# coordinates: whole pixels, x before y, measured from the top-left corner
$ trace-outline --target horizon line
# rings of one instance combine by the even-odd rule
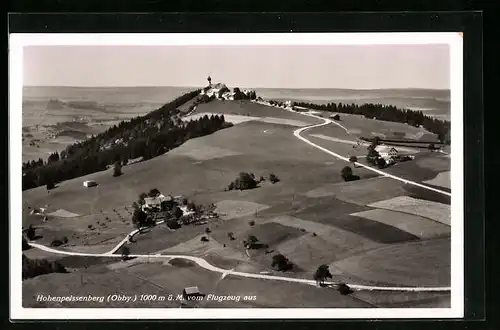
[[[451,91],[451,88],[437,88],[415,87],[395,87],[373,88],[352,88],[330,87],[323,87],[325,88],[317,87],[257,87],[239,86],[235,86],[235,87],[247,89],[273,89],[310,90],[332,89],[339,90],[353,90],[362,91],[385,90],[423,90],[446,91]],[[23,85],[23,88],[28,87],[41,87],[64,88],[168,88],[192,88],[197,89],[207,87],[205,86],[183,86],[161,85],[102,85],[98,86],[84,85]]]

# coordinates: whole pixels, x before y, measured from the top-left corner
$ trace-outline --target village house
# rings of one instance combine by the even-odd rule
[[[173,206],[174,201],[172,197],[170,196],[165,196],[162,194],[157,195],[159,196],[153,197],[145,197],[144,199],[144,203],[141,210],[146,211],[159,210],[161,209],[161,205],[163,202],[167,202],[172,204]]]
[[[399,153],[398,152],[394,147],[392,147],[385,145],[378,145],[375,149],[384,160],[389,161],[390,161],[397,157]]]

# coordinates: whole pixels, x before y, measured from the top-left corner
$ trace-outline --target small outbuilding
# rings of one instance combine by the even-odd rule
[[[87,187],[92,187],[97,186],[97,182],[92,180],[87,180],[83,182],[83,186],[89,188]]]
[[[184,300],[190,300],[195,299],[198,297],[200,297],[204,295],[202,294],[197,286],[192,286],[194,287],[187,287],[182,291],[182,295]]]

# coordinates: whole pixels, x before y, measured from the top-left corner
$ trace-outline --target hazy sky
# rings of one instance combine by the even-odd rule
[[[450,89],[450,72],[449,45],[384,45],[336,46],[61,46],[30,46],[24,48],[24,86],[171,86],[204,86],[209,73],[215,82],[222,82],[230,86],[280,88],[340,88],[353,89],[410,88]]]

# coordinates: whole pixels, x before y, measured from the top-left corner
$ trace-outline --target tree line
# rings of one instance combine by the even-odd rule
[[[158,109],[143,116],[139,116],[128,121],[123,121],[109,128],[104,132],[83,141],[72,144],[59,153],[55,152],[49,156],[45,162],[41,160],[23,163],[23,175],[22,186],[23,190],[45,185],[51,186],[55,183],[107,169],[109,165],[118,163],[125,164],[131,159],[141,158],[145,160],[153,158],[179,146],[189,139],[207,135],[224,128],[232,126],[232,124],[225,121],[224,116],[206,116],[186,123],[181,120],[178,107],[199,94],[199,89],[181,96]]]
[[[439,140],[443,143],[450,144],[450,130],[451,126],[449,121],[441,120],[425,115],[424,115],[422,111],[417,111],[402,109],[392,105],[374,104],[370,103],[361,105],[353,104],[334,103],[322,104],[299,102],[294,103],[299,106],[316,110],[361,115],[367,118],[375,118],[379,120],[394,122],[405,123],[412,126],[419,127],[420,125],[427,130],[437,135]]]

